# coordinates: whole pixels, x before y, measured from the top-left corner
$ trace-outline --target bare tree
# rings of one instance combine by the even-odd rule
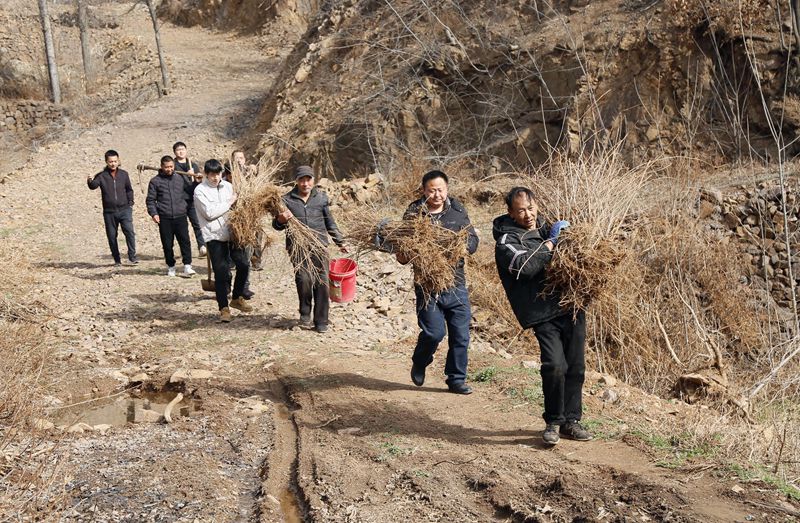
[[[89,89],[94,80],[91,59],[88,24],[88,15],[87,11],[86,0],[77,0],[77,15],[80,32],[80,38],[85,78],[85,88],[88,93]]]
[[[155,6],[153,0],[145,0],[146,3],[149,10],[153,25],[157,49],[161,71],[162,77],[163,89],[168,92],[171,87],[168,72],[160,39],[160,35]]]
[[[61,94],[53,41],[51,27],[47,9],[47,5],[46,0],[38,0],[38,3],[45,43],[45,48],[52,94],[53,102],[57,104],[61,102]]]

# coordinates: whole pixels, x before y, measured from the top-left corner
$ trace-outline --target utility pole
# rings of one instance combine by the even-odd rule
[[[44,36],[46,56],[52,93],[53,102],[57,104],[61,104],[61,95],[58,74],[51,28],[48,12],[46,0],[38,0],[41,22]]]
[[[171,85],[160,39],[160,35],[156,12],[153,0],[145,0],[152,20],[160,66],[161,69],[163,88],[166,93],[171,89]]]
[[[94,81],[91,60],[91,56],[88,25],[88,15],[87,11],[86,0],[77,0],[77,16],[80,33],[80,37],[85,79],[85,88],[86,92],[90,92],[90,87]]]

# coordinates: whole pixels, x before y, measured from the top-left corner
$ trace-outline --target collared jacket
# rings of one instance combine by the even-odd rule
[[[335,244],[339,246],[343,246],[343,238],[329,208],[329,200],[326,193],[315,188],[312,189],[307,201],[304,202],[295,186],[292,190],[283,196],[283,200],[288,210],[300,221],[316,232],[321,242],[325,245],[329,244],[328,236],[332,237]],[[286,230],[286,224],[279,223],[276,218],[272,223],[274,230]],[[290,248],[291,239],[287,234],[286,241],[287,250]]]
[[[194,203],[203,238],[206,242],[215,240],[225,242],[230,241],[231,237],[230,231],[227,221],[227,214],[231,207],[231,202],[233,195],[233,186],[228,182],[223,180],[214,188],[206,180],[194,189]]]
[[[134,202],[134,192],[132,188],[129,175],[125,170],[118,169],[113,177],[110,170],[107,166],[104,170],[96,174],[91,180],[87,180],[88,188],[94,190],[100,187],[103,208],[103,212],[114,212],[126,209],[133,206]]]
[[[149,183],[146,203],[149,216],[157,215],[168,218],[175,218],[186,216],[192,197],[193,190],[196,185],[183,176],[177,174],[167,175],[160,171]]]
[[[493,222],[493,236],[495,240],[495,258],[499,276],[514,314],[523,328],[529,328],[552,319],[570,313],[558,305],[561,297],[559,293],[544,294],[547,266],[552,258],[552,252],[544,245],[548,237],[549,226],[539,218],[535,229],[528,230],[518,225],[508,214],[495,218]]]
[[[428,212],[425,198],[420,198],[410,204],[404,214],[403,219],[408,219],[421,215],[426,215],[435,223],[447,229],[458,232],[464,229],[468,229],[467,250],[469,254],[474,254],[477,250],[479,243],[479,238],[469,219],[466,209],[457,199],[447,198],[442,212],[434,214]],[[464,286],[466,282],[464,267],[465,261],[462,257],[458,262],[455,269],[455,286]]]

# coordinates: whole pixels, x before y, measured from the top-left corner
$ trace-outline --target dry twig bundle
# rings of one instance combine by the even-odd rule
[[[350,216],[353,221],[348,238],[362,249],[373,250],[388,250],[408,259],[412,265],[415,283],[420,286],[426,295],[433,295],[455,286],[455,269],[460,259],[467,255],[467,230],[455,232],[432,222],[427,216],[421,215],[407,219],[378,223],[379,219],[373,213],[364,213],[359,217]],[[378,243],[375,238],[381,238]]]
[[[616,271],[625,256],[625,249],[621,241],[625,236],[625,230],[630,227],[633,214],[653,166],[648,162],[632,168],[625,165],[618,149],[614,148],[599,154],[574,157],[558,156],[547,167],[547,176],[534,179],[534,191],[542,213],[551,223],[560,219],[568,219],[572,225],[560,238],[548,271],[549,290],[559,290],[562,305],[584,311],[591,301],[599,299],[609,290],[609,283],[614,279]]]
[[[234,171],[234,189],[237,194],[237,201],[228,216],[228,221],[234,241],[240,245],[257,245],[260,240],[263,244],[268,237],[262,234],[265,216],[269,215],[274,217],[286,210],[282,197],[283,189],[273,184],[272,176],[282,165],[278,164],[256,176],[237,176]],[[315,268],[315,261],[327,259],[327,248],[320,240],[316,232],[295,218],[291,218],[287,224],[286,234],[289,240],[289,256],[295,268]],[[312,270],[315,275],[320,271]]]

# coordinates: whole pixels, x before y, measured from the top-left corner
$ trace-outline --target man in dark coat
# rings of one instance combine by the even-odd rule
[[[167,276],[176,276],[175,258],[173,248],[175,239],[177,239],[180,249],[184,266],[183,275],[188,277],[196,274],[191,265],[192,259],[187,220],[187,211],[189,207],[189,200],[193,198],[194,184],[181,175],[174,174],[175,166],[173,158],[169,156],[165,156],[161,159],[159,172],[149,183],[146,201],[148,213],[159,228],[160,237],[165,258],[168,267]]]
[[[471,310],[464,272],[464,261],[462,257],[455,268],[455,286],[434,296],[427,296],[419,286],[415,285],[416,309],[420,332],[412,359],[411,378],[414,385],[423,386],[426,368],[433,360],[434,354],[446,333],[449,346],[444,369],[449,391],[458,394],[469,394],[473,391],[466,383],[470,335],[469,328],[471,317]],[[441,171],[435,170],[425,174],[422,179],[423,197],[411,203],[406,211],[404,219],[424,215],[442,227],[455,231],[468,230],[467,248],[470,255],[477,251],[479,240],[477,234],[471,224],[466,209],[459,201],[448,196],[448,176]],[[410,262],[398,253],[397,259],[402,264]]]
[[[559,434],[580,441],[591,440],[591,434],[579,424],[582,414],[582,389],[585,371],[584,351],[585,339],[585,317],[583,311],[566,310],[559,305],[561,293],[544,293],[547,267],[561,231],[570,225],[565,219],[548,226],[538,215],[538,208],[531,190],[523,187],[514,187],[505,198],[509,213],[498,217],[493,221],[493,236],[495,240],[495,258],[500,278],[512,309],[523,329],[532,328],[539,343],[541,355],[541,373],[544,398],[544,419],[546,424],[543,441],[551,446],[559,442]]]
[[[113,150],[108,150],[105,154],[106,169],[93,176],[89,175],[87,180],[88,188],[94,190],[100,187],[102,200],[104,224],[108,242],[115,266],[121,266],[121,259],[117,239],[120,226],[126,240],[128,258],[131,264],[138,264],[138,259],[136,255],[135,235],[133,223],[132,208],[134,201],[134,194],[128,173],[120,168],[119,154]]]
[[[315,182],[313,169],[308,166],[299,166],[295,173],[296,183],[294,188],[282,197],[287,209],[273,220],[273,228],[284,231],[290,218],[294,217],[317,233],[318,238],[324,245],[328,245],[330,236],[343,253],[347,252],[341,233],[330,211],[328,196],[314,187]],[[323,259],[312,259],[313,267],[295,266],[295,281],[298,294],[300,319],[301,323],[308,324],[312,318],[312,299],[313,301],[313,322],[316,331],[322,333],[328,330],[329,302],[329,293],[328,280],[329,260],[326,254]],[[290,250],[291,238],[287,234],[286,243],[287,250]]]
[[[184,142],[179,141],[173,145],[173,149],[175,166],[175,170],[188,173],[193,183],[193,190],[202,180],[202,173],[197,163],[191,161],[188,157],[188,149]],[[194,204],[194,200],[190,199],[187,211],[187,215],[192,226],[198,247],[200,257],[206,256],[207,252],[206,243],[202,234],[201,227]]]

